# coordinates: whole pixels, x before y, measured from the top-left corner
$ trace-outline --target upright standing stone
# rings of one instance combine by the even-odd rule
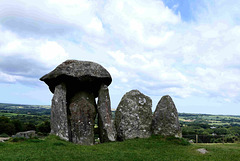
[[[117,108],[115,115],[115,123],[117,134],[117,139],[122,141],[123,140],[137,138],[145,138],[150,137],[151,133],[152,111],[152,99],[147,96],[146,96],[137,90],[133,90],[131,91],[126,93],[121,100]]]
[[[84,98],[81,93],[77,93],[71,100],[71,102],[69,106],[70,114],[70,120],[71,134],[70,141],[74,142],[72,143],[77,143],[83,145],[93,145],[94,143],[94,127],[95,121],[96,111],[95,107]]]
[[[108,87],[106,85],[102,85],[100,88],[99,92],[97,108],[98,112],[99,129],[100,141],[103,142],[115,141],[116,140],[115,136],[116,134],[114,126],[112,119],[111,105],[109,93]]]
[[[54,134],[55,134],[61,138],[68,141],[69,139],[68,134],[69,130],[68,129],[67,112],[66,93],[66,87],[64,83],[61,83],[55,87],[54,95],[52,99],[51,114],[51,133]]]
[[[174,103],[172,99],[169,95],[165,95],[167,96],[163,96],[159,102],[154,113],[152,124],[152,126],[153,134],[157,134],[165,136],[171,136],[180,137],[182,136],[181,131],[181,130],[178,118],[178,113]]]

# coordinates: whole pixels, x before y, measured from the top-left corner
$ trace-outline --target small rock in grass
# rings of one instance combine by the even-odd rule
[[[202,154],[205,154],[209,152],[204,148],[201,148],[196,150]]]

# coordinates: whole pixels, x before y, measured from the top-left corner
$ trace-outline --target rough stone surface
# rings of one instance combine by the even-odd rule
[[[11,138],[9,137],[0,137],[0,142],[4,142],[9,140]]]
[[[94,143],[94,122],[96,115],[96,110],[94,106],[86,99],[83,96],[82,98],[81,92],[80,94],[76,94],[71,100],[71,102],[69,106],[70,114],[70,120],[71,134],[70,141],[74,142],[72,143],[77,143],[83,145],[93,145]]]
[[[173,101],[171,97],[167,95],[165,96],[163,96],[160,101],[159,101],[153,116],[152,126],[153,134],[157,134],[167,136],[171,136],[180,137],[182,136],[178,116],[177,110]]]
[[[152,99],[147,96],[146,96],[137,90],[133,90],[131,91],[126,93],[122,98],[117,108],[115,115],[115,124],[117,135],[117,140],[123,141],[122,140],[137,138],[146,138],[151,136],[151,132],[152,112]]]
[[[13,137],[17,137],[18,138],[23,137],[28,139],[31,138],[35,137],[36,135],[34,130],[30,130],[32,131],[19,132],[15,135],[11,136]]]
[[[115,141],[116,139],[116,133],[114,125],[112,119],[111,105],[109,93],[108,87],[106,85],[102,85],[99,91],[98,102],[97,106],[99,123],[99,128],[100,142],[104,142]]]
[[[54,134],[67,141],[69,140],[68,133],[69,133],[68,126],[67,115],[67,111],[66,92],[66,87],[64,83],[62,83],[55,87],[55,90],[54,95],[52,99],[51,112],[51,133]]]
[[[54,93],[54,90],[55,86],[59,84],[59,82],[69,82],[69,80],[73,86],[73,82],[79,83],[80,82],[85,85],[83,85],[83,86],[91,84],[91,87],[97,88],[99,89],[100,84],[104,84],[108,85],[110,84],[112,80],[111,76],[107,70],[105,68],[98,64],[93,62],[85,61],[71,60],[67,60],[58,66],[51,72],[47,74],[40,78],[40,80],[45,82],[49,87],[52,93]]]
[[[51,128],[51,132],[59,136],[64,139],[72,142],[81,144],[86,145],[92,145],[94,142],[94,122],[96,114],[96,105],[95,98],[99,96],[99,91],[102,86],[107,86],[111,83],[112,79],[109,73],[105,68],[98,64],[93,62],[85,61],[71,60],[67,60],[58,66],[51,72],[43,76],[40,80],[45,82],[49,87],[50,91],[54,94],[52,101]],[[106,99],[107,95],[101,94],[99,101],[100,113],[102,119],[100,121],[101,127],[102,141],[110,141],[114,140],[114,135],[110,131],[112,127],[108,120],[111,116],[109,113],[103,114],[104,110],[109,110],[110,104],[109,93]],[[107,107],[104,109],[104,103]],[[109,123],[110,127],[107,127]]]
[[[202,154],[205,154],[209,152],[204,148],[201,148],[196,150]]]

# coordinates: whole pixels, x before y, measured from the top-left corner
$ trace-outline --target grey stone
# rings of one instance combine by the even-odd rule
[[[153,134],[167,136],[171,136],[180,137],[182,136],[178,116],[177,110],[173,101],[171,97],[167,95],[165,96],[163,96],[160,101],[159,101],[153,116],[152,126]]]
[[[147,96],[146,96],[137,90],[133,90],[131,91],[126,93],[122,98],[117,108],[115,115],[115,124],[117,135],[117,140],[121,140],[120,141],[128,139],[139,138],[146,138],[151,136],[151,132],[152,112],[152,99]]]
[[[52,93],[54,93],[54,90],[55,86],[59,84],[59,82],[68,82],[67,84],[71,83],[70,84],[71,86],[75,86],[74,84],[75,82],[78,86],[81,81],[81,87],[83,88],[87,86],[88,87],[92,87],[87,89],[93,89],[93,91],[97,93],[101,85],[101,84],[110,85],[110,84],[112,80],[111,76],[107,70],[105,68],[98,64],[93,62],[88,61],[68,60],[58,66],[51,72],[47,74],[40,78],[40,80],[45,82],[49,87]]]
[[[99,91],[98,102],[97,106],[98,114],[99,128],[100,142],[106,142],[115,141],[116,139],[116,133],[114,125],[112,121],[111,103],[110,100],[109,91],[107,85],[102,85]]]
[[[9,140],[11,138],[9,137],[0,137],[0,142],[4,142]]]
[[[24,137],[22,138],[27,138],[27,139],[35,137],[36,135],[34,130],[30,130],[32,131],[19,132],[15,135],[12,136],[13,138],[18,137],[16,138]]]
[[[55,87],[54,95],[52,99],[51,112],[51,133],[54,134],[67,141],[69,140],[69,134],[67,115],[67,111],[66,92],[66,86],[63,82]]]
[[[209,152],[204,148],[201,148],[196,150],[202,154],[205,154]]]
[[[67,140],[77,143],[85,145],[92,145],[94,142],[94,122],[96,114],[96,105],[95,98],[98,97],[100,87],[106,85],[106,86],[110,85],[112,79],[109,73],[105,68],[98,64],[93,62],[85,61],[71,60],[67,60],[58,66],[51,72],[43,76],[40,80],[45,82],[48,85],[51,92],[55,94],[52,103],[52,116],[51,123],[52,133],[57,135]],[[111,134],[107,132],[109,128],[105,128],[103,124],[102,133],[105,138],[105,135],[109,135],[109,139],[113,141]],[[110,106],[110,100],[104,99],[103,100],[100,95],[101,104],[100,102],[101,108],[104,108],[103,105],[109,103]],[[102,123],[107,120],[101,119]],[[111,117],[111,115],[107,114],[105,115]]]
[[[94,122],[96,114],[96,111],[95,106],[92,105],[87,99],[82,96],[82,93],[77,93],[71,100],[71,102],[69,106],[70,116],[70,124],[71,130],[70,139],[73,143],[77,143],[83,145],[93,145],[94,143],[94,126],[95,122]]]

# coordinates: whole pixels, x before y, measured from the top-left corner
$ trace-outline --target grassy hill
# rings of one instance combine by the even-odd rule
[[[122,161],[134,160],[138,161],[145,160],[159,160],[170,161],[179,160],[185,161],[190,160],[194,161],[211,160],[219,161],[226,160],[226,161],[233,160],[239,160],[240,156],[240,144],[197,144],[187,145],[183,139],[169,138],[164,138],[160,136],[153,136],[147,139],[137,139],[129,140],[122,142],[115,142],[109,143],[99,144],[92,146],[87,146],[77,145],[69,142],[63,141],[58,138],[54,136],[49,136],[46,138],[41,140],[35,139],[31,139],[26,141],[20,142],[10,142],[0,143],[0,159],[5,161],[10,160],[74,160],[89,161],[94,160],[98,161],[117,160],[124,160]],[[206,149],[210,152],[206,154],[201,154],[195,150],[202,148]]]

